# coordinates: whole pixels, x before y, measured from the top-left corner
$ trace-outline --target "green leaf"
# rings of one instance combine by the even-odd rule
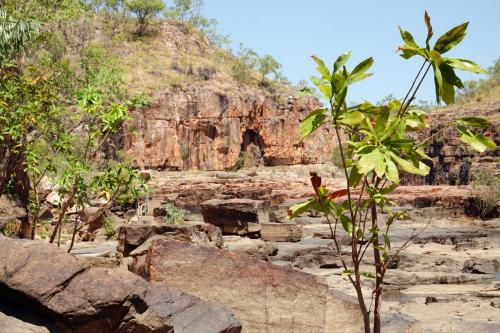
[[[375,127],[374,129],[377,134],[379,137],[383,134],[387,124],[390,113],[390,110],[388,109],[384,109],[378,116],[376,120]]]
[[[448,83],[460,89],[464,87],[462,82],[455,73],[453,68],[452,67],[444,63],[439,66],[443,79]]]
[[[466,126],[477,127],[483,128],[491,125],[490,121],[484,118],[478,117],[464,117],[456,120],[456,123],[461,124]]]
[[[392,249],[391,248],[391,244],[390,239],[387,234],[383,234],[384,240],[385,245],[386,245],[388,250]]]
[[[355,67],[351,73],[352,76],[362,74],[366,72],[373,64],[374,63],[374,59],[371,57],[366,59],[361,62]]]
[[[420,164],[419,167],[414,166],[411,162],[401,158],[395,154],[391,152],[390,151],[390,155],[393,160],[405,171],[409,173],[425,176],[427,175],[429,171],[428,167],[426,168]]]
[[[352,53],[353,52],[349,51],[339,56],[336,60],[333,67],[333,73],[336,73],[338,70],[339,69],[343,67],[349,59],[351,57]]]
[[[365,277],[372,279],[375,279],[376,278],[374,274],[369,272],[361,272],[360,274]]]
[[[341,215],[340,217],[341,223],[345,231],[350,235],[352,234],[352,223],[351,219],[347,216],[345,215]]]
[[[478,64],[472,61],[464,59],[443,58],[443,62],[447,64],[452,67],[462,70],[471,72],[479,74],[487,74],[488,72],[487,70],[482,67]]]
[[[312,76],[311,75],[310,79],[313,84],[319,89],[327,100],[330,100],[333,96],[331,84],[327,82],[326,82],[322,79]]]
[[[357,164],[358,171],[362,174],[366,174],[375,169],[377,173],[377,175],[382,176],[385,171],[385,160],[384,156],[379,149],[375,149],[367,154],[361,156]]]
[[[289,208],[288,211],[289,219],[291,219],[295,218],[299,216],[311,208],[311,206],[317,201],[313,199],[308,200],[308,201],[296,204]]]
[[[386,167],[387,165],[386,173],[386,177],[391,181],[397,184],[399,183],[399,173],[396,165],[391,159],[386,156]]]
[[[406,45],[402,46],[400,46],[398,50],[402,52],[402,53],[403,54],[399,55],[405,59],[408,59],[416,55],[419,55],[423,57],[427,57],[426,54],[425,49],[423,48],[419,48],[413,47]]]
[[[402,29],[401,27],[398,27],[402,38],[405,43],[410,46],[416,48],[418,48],[418,46],[414,40],[414,39],[410,32],[407,31]]]
[[[362,73],[364,74],[360,74],[352,75],[351,78],[351,83],[354,83],[365,79],[373,75],[373,73]]]
[[[425,12],[424,19],[427,29],[428,32],[426,40],[426,47],[428,50],[430,49],[429,42],[433,35],[433,31],[430,17],[427,12],[426,10]]]
[[[342,275],[352,275],[353,273],[354,272],[350,269],[346,269],[348,270],[344,270],[342,273]]]
[[[483,152],[489,149],[493,150],[496,149],[496,144],[492,140],[485,136],[479,133],[475,133],[464,127],[460,125],[456,127],[461,134],[460,140],[469,145],[476,150],[480,152]]]
[[[436,100],[437,104],[439,104],[441,99],[442,81],[442,76],[438,66],[437,66],[433,64],[432,66],[434,70],[434,74],[435,90]]]
[[[301,122],[299,127],[301,136],[301,140],[303,139],[315,131],[315,130],[323,125],[327,116],[327,109],[318,109],[308,114],[308,116]]]
[[[365,117],[362,113],[358,111],[353,111],[355,112],[349,112],[342,114],[341,118],[339,120],[340,123],[348,125],[356,125],[360,124]]]
[[[319,66],[315,69],[322,75],[323,79],[330,81],[331,76],[330,72],[328,68],[323,61],[318,57],[314,55],[313,54],[312,58],[316,63]]]
[[[465,32],[469,23],[466,22],[462,24],[453,28],[440,37],[436,42],[435,47],[434,45],[434,50],[441,54],[445,53],[461,42],[465,36]]]

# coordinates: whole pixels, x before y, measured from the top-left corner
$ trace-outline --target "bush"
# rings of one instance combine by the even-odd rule
[[[490,171],[486,170],[479,170],[472,175],[472,188],[469,195],[470,195],[466,207],[466,213],[471,216],[477,216],[482,219],[495,218],[499,216],[499,210],[498,203],[500,200],[500,178]]]
[[[113,227],[113,223],[110,217],[105,217],[103,223],[104,234],[108,239],[112,237],[116,234],[116,232]]]
[[[187,212],[183,209],[176,206],[170,203],[166,203],[162,205],[162,207],[165,212],[164,222],[168,224],[182,224],[184,221],[184,216],[185,216]]]

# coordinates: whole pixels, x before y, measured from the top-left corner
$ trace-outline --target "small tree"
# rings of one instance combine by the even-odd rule
[[[313,198],[290,208],[289,215],[293,218],[308,210],[314,210],[326,215],[333,242],[347,277],[355,289],[363,319],[365,332],[381,333],[381,300],[384,277],[391,264],[406,247],[418,236],[414,234],[398,249],[391,248],[390,227],[405,213],[391,208],[393,204],[388,195],[398,187],[400,171],[423,176],[427,175],[430,168],[423,162],[430,159],[423,150],[427,142],[441,131],[422,141],[406,134],[428,127],[426,113],[411,106],[416,94],[429,71],[433,67],[437,103],[443,100],[447,105],[454,102],[455,87],[462,87],[462,83],[455,73],[455,69],[479,73],[487,73],[484,69],[470,60],[447,58],[442,55],[461,42],[464,37],[468,23],[457,26],[440,37],[431,50],[429,42],[433,34],[429,16],[425,12],[425,21],[427,28],[426,46],[420,48],[408,31],[399,29],[405,45],[400,47],[401,56],[406,59],[416,56],[422,57],[424,61],[405,97],[401,100],[393,99],[385,105],[376,106],[368,102],[348,107],[346,101],[348,89],[351,85],[370,76],[367,72],[373,63],[373,58],[368,58],[360,63],[350,72],[345,65],[352,54],[349,52],[339,56],[330,70],[320,58],[314,57],[320,77],[310,77],[312,81],[328,101],[328,108],[320,108],[310,113],[302,122],[300,126],[303,139],[320,127],[328,123],[333,127],[339,149],[341,163],[347,187],[330,192],[324,185],[316,173],[311,173],[311,182],[315,194]],[[477,117],[466,117],[453,120],[446,127],[455,126],[459,132],[461,140],[481,152],[496,147],[493,141],[473,129],[489,126],[488,120]],[[343,254],[338,239],[338,224],[351,237],[350,256]],[[361,284],[362,278],[374,279],[374,285],[369,302],[365,298]],[[361,262],[370,251],[373,256],[373,271],[361,271]],[[384,224],[379,218],[380,211],[388,215]],[[373,328],[369,323],[373,314]]]
[[[164,10],[165,6],[162,0],[127,0],[126,5],[129,10],[137,16],[138,24],[138,28],[137,33],[140,37],[143,35],[149,23],[150,19],[154,18],[157,14]]]
[[[267,74],[273,73],[276,75],[278,75],[281,65],[270,55],[265,55],[258,60],[258,70],[262,75],[262,83],[264,83],[265,78]]]

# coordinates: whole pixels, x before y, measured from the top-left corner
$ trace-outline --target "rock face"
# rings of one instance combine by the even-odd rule
[[[325,284],[319,282],[316,277],[294,270],[215,248],[207,248],[180,241],[160,239],[152,242],[148,252],[148,275],[150,280],[181,288],[205,300],[215,302],[231,309],[242,322],[244,333],[263,332],[301,332],[360,332],[362,323],[356,303],[342,294],[332,293]]]
[[[235,166],[247,153],[260,162],[260,155],[265,165],[283,165],[316,163],[329,161],[334,142],[326,127],[305,142],[299,142],[299,122],[310,112],[319,107],[319,101],[313,97],[277,97],[263,96],[261,92],[241,94],[236,91],[230,93],[214,92],[208,88],[192,87],[185,90],[177,88],[158,96],[154,105],[133,115],[134,119],[131,125],[138,129],[139,134],[127,133],[125,140],[125,149],[134,157],[133,164],[138,167],[163,168],[174,170],[200,169],[205,170],[222,170]]]
[[[224,234],[239,234],[241,235],[259,232],[261,228],[261,224],[269,222],[269,215],[268,204],[264,201],[260,200],[244,199],[235,198],[226,200],[216,199],[209,200],[201,203],[201,212],[205,222],[218,226]]]
[[[474,171],[478,169],[488,169],[495,173],[499,172],[500,150],[500,122],[498,116],[500,109],[500,101],[496,101],[461,105],[437,109],[430,114],[432,120],[430,128],[422,133],[421,140],[434,135],[436,136],[429,142],[429,146],[426,152],[433,160],[425,162],[431,167],[429,175],[424,177],[405,175],[402,181],[406,184],[419,185],[423,184],[438,185],[464,185],[468,184]],[[491,120],[492,126],[482,130],[483,134],[491,138],[498,145],[496,150],[479,153],[459,140],[460,135],[454,127],[444,128],[454,119],[469,116],[480,116]]]
[[[86,267],[76,258],[55,247],[49,246],[41,242],[16,240],[0,237],[0,285],[1,303],[22,306],[45,317],[63,332],[138,332],[142,333],[153,332],[202,332],[236,333],[241,331],[241,325],[229,311],[164,285],[149,283],[131,272]],[[50,265],[46,259],[50,257]]]

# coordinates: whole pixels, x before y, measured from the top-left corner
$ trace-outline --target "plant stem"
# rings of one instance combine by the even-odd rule
[[[425,59],[422,65],[412,83],[411,86],[408,91],[401,104],[401,106],[398,112],[398,116],[402,111],[403,107],[405,104],[407,100],[407,99],[411,92],[415,84],[427,61]]]

